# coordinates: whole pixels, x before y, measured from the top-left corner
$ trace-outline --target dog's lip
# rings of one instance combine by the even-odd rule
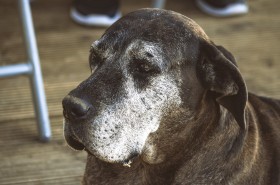
[[[64,136],[67,143],[70,147],[76,150],[84,150],[85,148],[84,144],[79,141],[75,136],[76,135],[70,134],[65,134],[65,136]]]
[[[121,162],[123,165],[124,166],[130,167],[130,165],[133,161],[133,160],[139,156],[141,155],[138,153],[133,153],[125,160],[124,160]]]

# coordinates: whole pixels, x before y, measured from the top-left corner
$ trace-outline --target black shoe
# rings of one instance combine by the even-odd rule
[[[74,5],[71,9],[70,13],[70,17],[76,22],[83,25],[92,26],[109,26],[119,19],[121,17],[121,13],[119,9],[119,4],[120,4],[118,0],[75,0],[73,4]]]

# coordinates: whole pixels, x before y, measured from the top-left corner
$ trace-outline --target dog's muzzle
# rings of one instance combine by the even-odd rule
[[[92,109],[92,105],[85,100],[69,95],[68,95],[63,99],[62,103],[63,107],[63,114],[65,119],[64,128],[64,133],[65,139],[70,147],[77,150],[83,150],[85,147],[79,139],[75,136],[72,126],[77,126],[88,118],[90,113]]]

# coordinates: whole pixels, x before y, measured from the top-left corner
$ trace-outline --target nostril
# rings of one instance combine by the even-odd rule
[[[70,113],[73,116],[78,117],[76,118],[82,117],[86,115],[90,109],[90,106],[87,105],[83,103],[74,103],[71,108]]]
[[[63,113],[65,118],[72,118],[76,119],[78,118],[82,118],[87,115],[92,106],[86,101],[82,99],[68,95],[68,96],[65,97],[62,102],[63,106]]]

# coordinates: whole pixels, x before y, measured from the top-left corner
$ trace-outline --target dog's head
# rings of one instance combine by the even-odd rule
[[[200,27],[192,20],[175,12],[152,9],[142,9],[125,16],[110,27],[99,40],[95,41],[91,47],[89,61],[92,74],[64,98],[63,103],[65,121],[64,126],[65,139],[72,148],[79,150],[85,149],[91,154],[106,162],[124,162],[138,155],[145,155],[156,160],[154,143],[148,138],[152,134],[160,135],[161,130],[175,135],[173,128],[177,127],[178,123],[187,127],[188,121],[193,119],[201,106],[202,99],[207,92],[211,92],[214,101],[228,109],[232,114],[241,128],[245,128],[246,124],[244,120],[244,109],[247,98],[246,86],[236,66],[233,56],[223,48],[214,45]]]

